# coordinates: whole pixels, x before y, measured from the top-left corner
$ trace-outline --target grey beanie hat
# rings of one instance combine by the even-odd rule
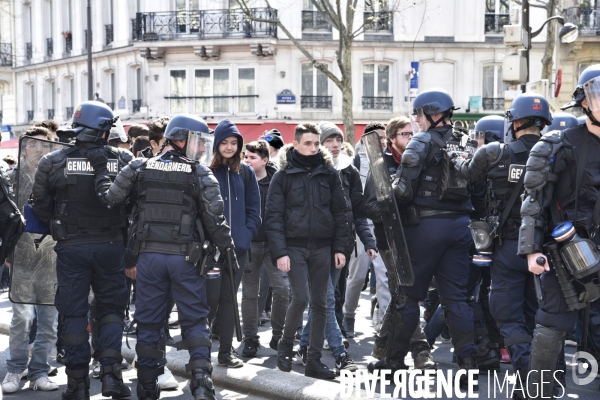
[[[344,134],[341,129],[331,122],[326,121],[322,121],[317,124],[321,130],[320,141],[321,145],[328,138],[333,135],[337,135],[341,136],[343,142],[345,138]]]

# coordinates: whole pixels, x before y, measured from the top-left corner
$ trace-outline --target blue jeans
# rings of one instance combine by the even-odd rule
[[[327,308],[325,332],[325,337],[327,340],[333,355],[336,358],[345,352],[342,335],[335,315],[335,295],[334,282],[336,286],[340,276],[341,269],[337,269],[332,265],[330,271],[330,276],[327,293]],[[313,311],[309,311],[308,318],[303,330],[300,342],[300,346],[308,346],[312,312]]]
[[[28,380],[34,381],[43,376],[47,376],[50,369],[48,361],[51,351],[56,341],[57,309],[53,306],[48,306],[12,303],[13,315],[10,327],[9,344],[10,358],[7,362],[7,372],[20,374],[28,367]],[[33,320],[37,314],[37,333],[33,346],[31,359],[28,365],[29,342],[30,332]]]

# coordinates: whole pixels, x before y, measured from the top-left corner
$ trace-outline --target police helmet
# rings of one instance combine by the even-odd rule
[[[166,139],[173,140],[184,140],[188,138],[188,132],[198,132],[209,133],[209,129],[207,124],[202,118],[189,114],[182,114],[174,117],[170,120],[166,128],[164,136]]]
[[[552,124],[548,125],[547,130],[549,132],[555,130],[561,131],[578,125],[579,123],[576,117],[569,113],[560,112],[552,115],[553,119]]]
[[[500,116],[486,116],[477,121],[474,129],[476,136],[483,136],[486,144],[495,141],[504,142],[504,119]]]
[[[543,96],[536,93],[524,93],[517,96],[513,101],[510,108],[506,113],[505,118],[511,123],[517,120],[531,118],[536,122],[533,123],[543,129],[545,125],[550,125],[552,122],[552,116],[550,112],[549,103]]]
[[[172,118],[167,125],[164,136],[172,147],[193,161],[197,161],[203,164],[208,164],[212,158],[212,150],[214,138],[209,133],[209,128],[206,122],[202,118],[189,114],[181,114]],[[181,140],[187,140],[185,149],[183,149],[172,142]]]
[[[427,115],[431,115],[441,113],[449,112],[459,109],[454,107],[454,102],[450,95],[444,90],[440,88],[434,88],[425,91],[417,95],[413,103],[413,110],[412,114],[416,115],[421,113]]]
[[[576,87],[572,95],[572,101],[561,107],[562,111],[572,107],[582,107],[581,103],[586,96],[584,85],[591,80],[595,78],[600,76],[600,64],[596,64],[588,67],[582,72],[580,76]]]
[[[72,128],[67,130],[75,136],[77,140],[84,142],[94,142],[102,140],[104,132],[113,130],[118,133],[122,141],[126,141],[127,137],[119,118],[114,116],[113,111],[104,103],[96,101],[87,101],[80,104],[74,111],[72,123]]]

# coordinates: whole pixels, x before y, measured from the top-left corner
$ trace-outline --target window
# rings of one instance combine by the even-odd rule
[[[186,96],[186,70],[171,70],[170,73],[170,97],[181,97]],[[183,113],[187,112],[187,104],[185,98],[180,98],[176,99],[170,99],[170,110],[171,114]]]
[[[255,95],[255,73],[254,68],[240,68],[238,71],[238,96],[251,95]],[[255,112],[255,97],[238,97],[238,112],[243,113],[251,113]]]
[[[510,17],[509,13],[510,7],[510,0],[486,0],[485,27],[485,33],[503,33],[503,26],[510,23]]]
[[[313,67],[311,64],[302,64],[302,90],[301,92],[303,96],[328,96],[328,79],[326,75],[322,72]]]
[[[363,67],[363,96],[368,97],[389,97],[389,65],[373,64],[365,64]]]
[[[504,92],[509,89],[509,86],[502,81],[502,65],[488,65],[483,67],[483,86],[482,90],[483,104],[483,110],[500,110],[504,109]]]
[[[207,98],[197,98],[195,106],[197,113],[230,113],[230,100],[229,69],[204,69],[195,71],[195,92],[196,96],[204,96]]]
[[[177,33],[195,33],[199,32],[199,0],[176,0],[177,20]]]

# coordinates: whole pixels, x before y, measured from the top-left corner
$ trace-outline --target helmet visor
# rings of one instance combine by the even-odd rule
[[[203,165],[209,165],[212,159],[213,137],[206,132],[192,131],[188,131],[188,136],[186,148],[186,155],[190,160],[197,161]]]
[[[418,109],[414,109],[410,116],[411,125],[413,130],[413,134],[420,132],[426,132],[428,129],[426,116],[422,108]]]
[[[583,86],[585,97],[587,100],[589,111],[594,112],[600,110],[600,78],[596,77],[586,82]]]
[[[117,138],[117,137],[123,142],[127,142],[128,138],[123,125],[122,122],[118,116],[117,118],[110,130],[110,137],[113,138]]]

